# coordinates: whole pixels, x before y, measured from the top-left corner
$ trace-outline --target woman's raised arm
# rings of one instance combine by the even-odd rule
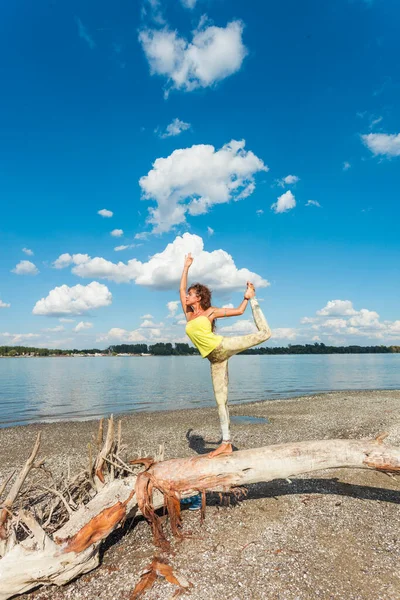
[[[212,313],[213,318],[217,318],[230,317],[242,315],[245,311],[250,298],[254,297],[255,291],[253,284],[252,285],[249,281],[244,296],[244,298],[238,308],[215,308]]]
[[[187,315],[186,299],[187,287],[187,277],[189,269],[194,259],[193,258],[190,253],[185,256],[185,261],[181,278],[180,285],[180,298],[182,306],[183,312]]]

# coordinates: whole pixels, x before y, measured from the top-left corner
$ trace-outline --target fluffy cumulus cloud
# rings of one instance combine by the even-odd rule
[[[195,215],[206,213],[213,205],[241,199],[251,195],[255,188],[254,176],[257,172],[269,170],[253,152],[244,150],[245,141],[233,141],[216,150],[212,145],[194,145],[189,148],[176,150],[166,158],[157,158],[151,171],[139,180],[144,199],[156,201],[157,206],[150,208],[148,221],[153,227],[153,233],[166,233],[175,226],[185,222],[186,214]]]
[[[341,300],[332,300],[327,302],[326,306],[316,312],[317,316],[352,316],[357,314],[355,310],[351,301],[347,300]]]
[[[277,202],[271,205],[271,209],[277,214],[286,212],[292,209],[296,206],[296,202],[295,197],[289,189],[288,191],[283,194],[279,197],[278,196]]]
[[[180,303],[178,300],[174,300],[167,303],[167,307],[169,314],[168,313],[168,318],[174,318],[179,307]]]
[[[187,130],[191,127],[190,123],[187,123],[177,118],[175,118],[166,128],[164,132],[160,132],[157,128],[156,133],[158,133],[159,137],[163,139],[170,137],[176,136]]]
[[[361,138],[364,144],[375,156],[379,155],[389,157],[395,157],[400,156],[400,134],[369,133],[361,136]]]
[[[156,74],[167,78],[167,89],[173,88],[178,90],[191,91],[197,88],[207,88],[231,75],[240,69],[247,52],[242,40],[243,25],[241,21],[232,21],[224,28],[206,24],[206,20],[202,19],[198,27],[193,33],[192,41],[188,40],[166,27],[162,29],[144,29],[139,34],[139,39],[150,66],[151,74]]]
[[[91,322],[87,322],[81,321],[73,328],[73,331],[77,332],[77,333],[84,330],[93,328],[93,324]]]
[[[288,328],[282,327],[284,328],[276,328],[272,330],[272,341],[275,342],[275,340],[293,340],[297,338],[298,336],[298,331],[294,328]]]
[[[297,183],[300,179],[298,176],[294,175],[288,175],[283,178],[277,181],[278,186],[283,187],[287,185],[293,185]]]
[[[125,342],[134,343],[138,342],[153,343],[164,339],[167,341],[171,341],[170,333],[169,332],[163,335],[162,327],[152,327],[142,323],[139,328],[133,330],[129,330],[122,328],[115,327],[110,329],[106,334],[100,335],[97,339],[97,341],[105,341],[113,343],[121,343]]]
[[[123,234],[124,233],[122,229],[115,229],[110,232],[111,236],[116,237],[121,237]]]
[[[14,269],[12,269],[12,272],[18,275],[36,275],[40,272],[39,271],[35,264],[30,261],[27,260],[23,260],[18,263]]]
[[[22,247],[22,253],[23,251],[26,255],[30,256],[34,256],[32,255],[34,254],[32,250],[24,247],[23,249]]]
[[[107,334],[100,335],[97,339],[97,341],[108,341],[116,343],[119,342],[142,342],[146,341],[145,336],[141,332],[137,330],[129,331],[125,329],[121,328],[111,328]]]
[[[321,309],[317,311],[315,317],[305,317],[300,321],[304,325],[310,325],[309,329],[304,330],[303,334],[314,332],[319,334],[318,339],[322,341],[326,340],[330,343],[337,343],[344,344],[355,343],[357,337],[365,343],[381,343],[396,344],[396,338],[400,339],[400,321],[381,321],[378,312],[363,308],[357,311],[354,307],[352,302],[348,300],[331,300]],[[335,336],[341,336],[336,339]]]
[[[107,218],[111,218],[113,216],[113,212],[107,209],[102,209],[98,211],[98,214],[103,217]]]
[[[177,236],[173,242],[167,245],[163,251],[152,256],[148,261],[143,263],[133,258],[126,263],[122,262],[114,263],[103,258],[99,257],[92,258],[87,255],[80,254],[74,255],[64,254],[60,256],[54,264],[60,261],[65,266],[73,264],[72,272],[80,277],[108,279],[120,283],[134,282],[138,285],[163,290],[174,290],[178,288],[185,255],[191,252],[195,259],[190,271],[190,279],[201,281],[210,286],[213,290],[230,291],[243,289],[247,281],[252,281],[258,288],[270,285],[263,277],[245,268],[238,268],[231,255],[221,249],[208,252],[204,250],[204,243],[201,237],[193,234],[186,233],[182,236]]]
[[[81,315],[91,310],[110,305],[112,302],[112,294],[104,284],[94,281],[85,286],[79,284],[75,286],[71,287],[64,285],[57,287],[50,291],[47,297],[37,301],[32,311],[34,315],[58,316],[65,315]]]
[[[245,334],[253,333],[257,331],[257,329],[253,321],[246,319],[240,319],[231,324],[227,324],[218,328],[218,334],[225,335],[247,335]],[[226,322],[225,320],[222,322]]]
[[[9,303],[3,302],[0,298],[0,308],[8,308],[12,305]]]

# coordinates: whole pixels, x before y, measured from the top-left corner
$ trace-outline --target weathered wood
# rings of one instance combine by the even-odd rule
[[[179,501],[179,496],[192,494],[198,491],[226,491],[235,486],[284,478],[310,472],[340,467],[374,469],[390,472],[400,472],[400,449],[383,445],[381,436],[374,441],[357,440],[327,440],[284,444],[240,451],[210,459],[207,455],[183,459],[176,459],[154,463],[143,473],[109,481],[89,503],[72,514],[68,522],[54,534],[53,539],[43,533],[34,521],[30,526],[28,517],[23,520],[32,532],[32,537],[14,546],[0,561],[0,600],[4,600],[18,593],[22,593],[42,583],[62,585],[78,575],[89,571],[98,565],[100,542],[128,517],[139,514],[138,502],[142,493],[139,488],[139,481],[151,481],[150,492],[151,496],[146,499],[153,511],[163,505],[163,495],[157,490],[162,490],[168,498],[172,497]]]

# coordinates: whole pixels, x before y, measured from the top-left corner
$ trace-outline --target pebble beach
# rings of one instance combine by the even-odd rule
[[[312,600],[316,599],[377,600],[400,599],[400,477],[365,469],[335,469],[315,472],[291,479],[251,485],[245,500],[230,506],[221,505],[215,493],[207,496],[206,522],[201,526],[199,513],[184,510],[184,529],[189,535],[174,544],[174,554],[168,558],[173,569],[183,574],[194,585],[185,595],[193,600],[242,599]],[[388,432],[385,443],[400,447],[400,390],[335,392],[234,406],[230,415],[244,417],[232,423],[234,448],[241,449],[305,440],[328,439],[372,439],[379,433]],[[150,527],[142,518],[128,523],[103,544],[102,561],[98,568],[61,588],[43,587],[21,597],[27,600],[57,600],[97,598],[102,600],[129,599],[143,569],[151,562],[154,552]],[[122,421],[122,436],[130,458],[145,453],[150,455],[163,443],[165,448],[165,458],[187,457],[213,450],[219,442],[219,423],[216,408],[207,408],[151,413],[137,413],[119,417]],[[31,425],[0,430],[0,483],[23,464],[30,452],[38,432],[42,432],[41,458],[46,456],[46,466],[55,474],[65,471],[67,463],[72,474],[87,464],[87,445],[97,433],[98,420]],[[160,578],[144,597],[150,599],[172,599],[177,589]]]

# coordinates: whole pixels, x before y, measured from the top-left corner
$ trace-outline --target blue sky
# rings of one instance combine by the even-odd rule
[[[1,133],[0,154],[1,222],[0,343],[56,347],[101,347],[120,342],[186,341],[178,300],[178,280],[186,251],[195,255],[191,279],[210,284],[216,305],[238,305],[247,279],[253,279],[274,334],[269,345],[320,341],[330,344],[400,344],[399,218],[398,180],[400,163],[400,87],[398,26],[400,6],[396,0],[366,0],[251,2],[232,0],[152,0],[122,1],[115,7],[104,1],[33,3],[17,0],[1,7]],[[250,309],[242,318],[219,321],[218,332],[241,334],[252,330]]]

